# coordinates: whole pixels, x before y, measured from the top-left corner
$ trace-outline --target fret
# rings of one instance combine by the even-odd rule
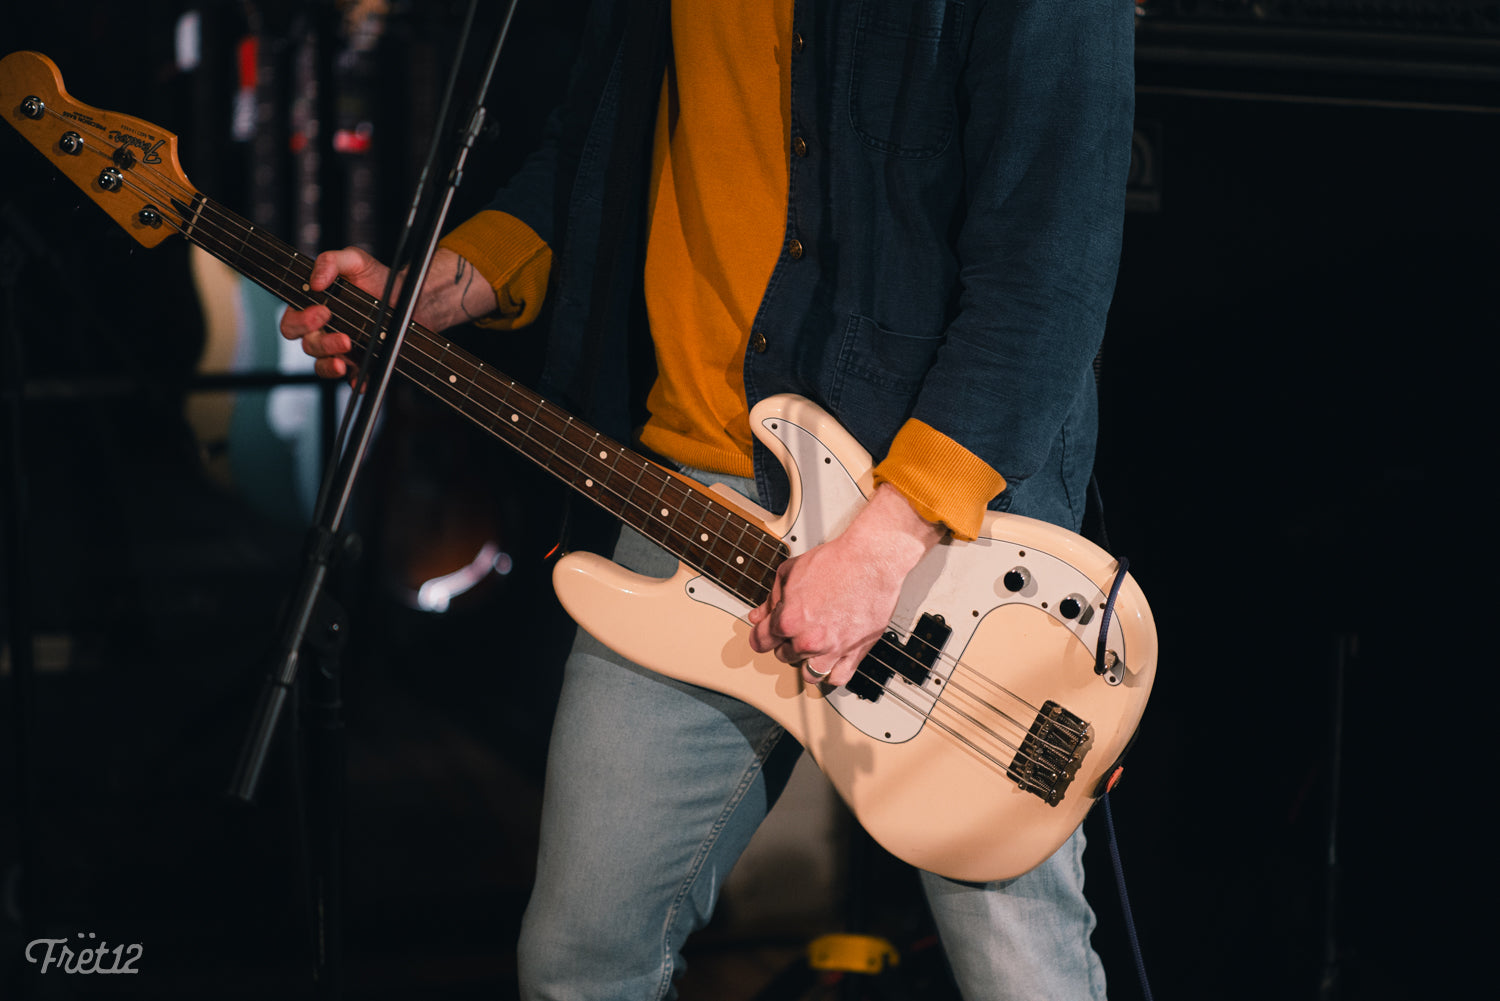
[[[290,255],[284,256],[283,273],[283,279],[289,288],[298,289],[305,299],[306,294],[310,292],[311,261],[308,261],[305,271],[301,272],[294,272],[294,268],[302,263],[302,255],[294,250]]]
[[[716,557],[727,567],[735,555],[741,552],[744,536],[750,524],[742,518],[732,517],[727,514],[721,514],[721,523],[718,541],[715,548]],[[733,537],[729,533],[732,528],[734,532]]]
[[[569,416],[563,428],[559,451],[573,467],[576,472],[581,472],[591,458],[591,449],[598,436],[596,432]]]
[[[447,362],[452,343],[443,340],[442,345],[434,359],[434,365],[437,370],[441,372],[450,367]],[[449,379],[450,383],[456,385],[456,377]],[[449,371],[450,376],[455,374]]]
[[[685,551],[693,536],[694,528],[697,528],[697,519],[687,511],[697,494],[678,480],[672,479],[667,487],[673,494],[672,513],[669,529],[678,540],[679,552]]]
[[[628,523],[626,500],[620,491],[621,475],[618,470],[618,464],[622,457],[628,457],[616,443],[598,432],[594,432],[587,446],[585,460],[580,469],[580,480],[575,486],[596,502]]]
[[[580,458],[576,465],[574,480],[574,487],[592,497],[608,488],[612,477],[613,468],[609,460],[615,453],[612,443],[606,443],[598,433],[593,433],[587,442],[578,444]],[[587,428],[579,428],[580,432],[587,431]]]
[[[445,342],[437,360],[436,368],[443,382],[446,394],[453,398],[454,405],[461,411],[468,400],[480,363],[471,357],[450,352],[451,345]]]
[[[572,477],[563,474],[571,472],[572,466],[567,457],[559,452],[555,443],[559,440],[567,422],[561,413],[546,405],[545,401],[538,399],[536,410],[531,418],[539,431],[532,433],[537,442],[538,457],[544,467],[566,481],[570,481]]]
[[[613,471],[612,457],[616,454],[614,448],[605,444],[600,434],[595,432],[587,443],[581,446],[583,457],[578,469],[578,485],[591,491],[598,481],[607,480]]]
[[[568,478],[569,482],[576,481],[583,463],[587,461],[588,455],[584,445],[580,444],[579,437],[587,439],[589,429],[579,424],[569,415],[564,415],[563,423],[556,436],[556,443],[554,447],[554,453],[559,464],[566,467],[569,473]]]
[[[652,470],[647,472],[654,488],[647,496],[639,497],[646,512],[649,537],[658,542],[665,542],[670,536],[665,523],[670,514],[671,508],[664,500],[663,493],[667,486],[668,476],[658,471]]]
[[[682,552],[681,531],[678,525],[685,488],[674,478],[663,473],[658,481],[657,489],[653,499],[652,514],[656,527],[657,539],[664,547],[677,552]]]
[[[642,485],[642,478],[655,471],[643,462],[634,465],[634,473],[623,496],[630,509],[637,511],[646,511],[652,499],[650,487]],[[633,524],[639,530],[643,528],[638,517]]]
[[[245,246],[249,238],[254,232],[254,226],[249,226],[244,232],[240,239],[239,247],[236,252],[243,260]]]
[[[640,485],[640,480],[650,469],[644,462],[632,461],[626,463],[623,476],[617,477],[614,484],[614,492],[618,497],[618,514],[625,523],[646,535],[648,527],[645,523],[645,513],[648,509],[642,502]]]
[[[685,554],[690,564],[707,573],[712,573],[716,562],[713,558],[712,547],[715,536],[705,523],[705,515],[711,512],[712,508],[706,499],[695,494],[684,506],[684,512],[690,505],[699,509],[691,515],[692,524],[685,541]]]
[[[503,430],[499,412],[504,404],[502,397],[503,388],[495,373],[486,369],[482,361],[474,369],[463,398],[458,404],[458,411],[483,428],[497,434]]]

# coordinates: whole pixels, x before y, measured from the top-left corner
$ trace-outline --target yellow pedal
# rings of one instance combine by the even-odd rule
[[[870,974],[878,973],[899,963],[899,954],[892,943],[880,937],[849,934],[829,934],[814,939],[808,946],[808,963],[814,970]]]

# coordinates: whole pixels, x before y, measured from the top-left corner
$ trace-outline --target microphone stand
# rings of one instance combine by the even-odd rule
[[[371,336],[360,364],[360,390],[352,397],[331,455],[307,539],[302,574],[284,624],[275,667],[268,675],[231,784],[230,795],[243,803],[253,803],[281,717],[290,708],[304,644],[320,655],[307,700],[313,716],[313,734],[308,743],[311,781],[303,791],[302,815],[311,861],[309,886],[315,983],[321,997],[342,997],[342,933],[341,888],[345,748],[343,737],[338,657],[346,638],[342,612],[323,590],[338,553],[353,547],[342,530],[357,476],[364,462],[376,419],[439,241],[441,229],[486,113],[483,105],[517,2],[510,0],[478,86],[449,171],[441,183],[432,172],[448,130],[449,108],[478,1],[471,0],[428,159],[418,182],[407,221],[393,258],[376,330],[385,331],[386,306],[399,275],[406,273],[394,313],[401,317],[391,336]],[[405,249],[414,232],[422,235],[420,260],[407,266]]]

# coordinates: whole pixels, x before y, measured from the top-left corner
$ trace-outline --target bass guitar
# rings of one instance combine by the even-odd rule
[[[750,649],[747,613],[768,595],[779,563],[840,533],[873,491],[871,456],[827,414],[806,399],[781,395],[758,404],[751,416],[754,432],[784,466],[791,481],[791,504],[778,516],[726,491],[703,488],[597,432],[431,331],[412,325],[398,373],[675,555],[681,564],[670,579],[643,578],[593,554],[569,553],[554,568],[557,595],[578,623],[614,649],[656,672],[737,697],[772,716],[806,748],[868,832],[898,858],[951,878],[980,881],[1017,876],[1044,860],[1067,839],[1114,777],[1147,703],[1158,657],[1154,620],[1142,591],[1111,555],[1070,531],[1026,517],[990,512],[974,542],[944,541],[910,574],[888,631],[846,687],[804,685],[797,670]],[[323,293],[308,285],[313,260],[197,192],[178,165],[177,137],[146,121],[80,104],[67,94],[55,63],[35,52],[16,52],[0,60],[0,106],[7,121],[145,247],[180,234],[297,309],[322,302],[358,346],[380,336],[377,299],[341,280]]]

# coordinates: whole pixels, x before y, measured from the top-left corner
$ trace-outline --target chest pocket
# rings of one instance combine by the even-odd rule
[[[930,158],[945,152],[957,127],[956,92],[959,42],[964,10],[963,3],[944,0],[863,0],[856,27],[850,84],[850,118],[855,131],[865,145],[895,157]]]

